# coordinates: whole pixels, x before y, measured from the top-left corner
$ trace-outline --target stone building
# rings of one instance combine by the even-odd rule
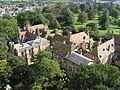
[[[51,42],[52,42],[51,45],[53,56],[54,59],[58,61],[63,68],[65,68],[68,74],[68,75],[72,76],[73,75],[75,71],[77,71],[78,68],[81,63],[85,63],[89,65],[89,64],[93,64],[94,62],[93,60],[86,57],[81,54],[83,54],[90,51],[92,46],[94,42],[92,38],[89,37],[89,32],[81,32],[76,34],[72,34],[70,31],[68,34],[68,36],[64,36],[57,34],[56,34],[52,37]]]
[[[100,44],[95,48],[89,52],[84,54],[84,56],[88,57],[89,58],[98,61],[96,63],[108,64],[111,63],[112,59],[113,55],[114,57],[115,47],[114,38],[111,39],[105,42]]]
[[[9,43],[10,48],[10,52],[18,56],[20,56],[24,58],[29,65],[34,59],[34,55],[36,55],[39,50],[45,50],[49,48],[50,42],[50,41],[46,39],[49,35],[49,30],[47,25],[40,24],[40,25],[31,26],[31,27],[29,26],[25,29],[27,30],[22,31],[11,40],[14,41]]]

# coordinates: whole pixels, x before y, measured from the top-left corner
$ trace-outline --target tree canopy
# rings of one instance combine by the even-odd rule
[[[120,72],[118,68],[114,66],[108,65],[99,64],[95,65],[97,64],[91,65],[85,65],[81,64],[79,69],[77,73],[73,79],[72,85],[73,89],[77,90],[81,89],[82,90],[114,90],[112,89],[119,90],[120,88]]]

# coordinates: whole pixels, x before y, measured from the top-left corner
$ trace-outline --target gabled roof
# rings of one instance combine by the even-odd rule
[[[82,64],[81,63],[85,64],[89,64],[90,62],[94,62],[94,60],[88,58],[82,55],[75,52],[73,52],[66,57],[66,58],[72,62],[78,65]]]

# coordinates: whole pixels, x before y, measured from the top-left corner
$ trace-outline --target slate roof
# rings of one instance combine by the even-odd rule
[[[80,63],[86,64],[90,64],[88,63],[95,61],[93,60],[92,60],[82,55],[75,52],[73,52],[66,57],[66,58],[72,62],[78,65],[82,64]]]

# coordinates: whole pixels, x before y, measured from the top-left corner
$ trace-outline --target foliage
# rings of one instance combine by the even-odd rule
[[[98,28],[97,23],[91,22],[87,24],[86,27],[90,27],[90,29],[94,31],[98,30]]]
[[[99,25],[102,27],[100,28],[104,30],[107,29],[109,26],[109,22],[110,24],[109,19],[109,14],[108,10],[104,10],[102,16],[99,17]]]
[[[48,6],[44,7],[43,6],[42,13],[51,13],[52,11],[52,9]]]
[[[35,12],[29,11],[23,11],[25,12],[20,12],[17,16],[18,25],[22,28],[25,26],[26,22],[28,22],[29,21],[31,25],[40,24],[47,24],[48,26],[49,22],[49,21],[45,19],[43,15]]]
[[[0,19],[0,32],[4,34],[10,38],[11,38],[17,34],[18,34],[19,30],[19,26],[18,28],[16,20],[13,19],[9,19],[11,20],[4,18],[6,19]]]
[[[110,15],[116,19],[118,19],[119,14],[119,10],[118,10],[114,8],[110,8],[109,12],[110,10]]]
[[[47,88],[51,88],[58,85],[58,83],[61,77],[62,79],[65,75],[64,71],[60,69],[60,67],[58,63],[57,62],[57,61],[46,59],[48,58],[42,58],[44,59],[40,61],[42,62],[35,62],[35,63],[31,65],[31,67],[33,70],[33,72],[36,83],[40,83],[44,89]]]
[[[49,27],[51,27],[53,29],[57,28],[61,28],[60,24],[59,23],[53,14],[49,13],[50,14],[46,14],[45,16],[49,21]]]
[[[77,4],[74,3],[70,3],[69,6],[70,10],[74,13],[80,13],[80,9],[77,5]]]
[[[118,20],[118,26],[120,26],[120,20]]]
[[[70,25],[74,24],[75,20],[74,15],[70,9],[68,8],[64,8],[62,11],[62,18],[64,22],[65,25]]]
[[[12,73],[12,71],[10,67],[9,65],[8,67],[8,64],[6,60],[0,60],[0,89],[6,84],[10,82],[9,79]]]
[[[80,7],[82,11],[82,12],[86,12],[89,11],[89,5],[85,3],[86,4],[81,4]]]
[[[78,17],[78,21],[82,23],[86,22],[88,20],[88,16],[85,12],[81,12]]]
[[[61,9],[55,7],[54,9],[53,7],[52,13],[56,16],[54,17],[59,17],[62,11]]]
[[[91,20],[95,18],[95,12],[92,10],[91,9],[88,13],[88,19]]]
[[[119,90],[120,88],[120,72],[118,68],[114,66],[109,65],[97,64],[97,65],[95,64],[93,65],[80,65],[79,71],[78,72],[73,79],[72,85],[75,90],[80,90],[78,89],[85,90],[105,90],[103,89],[108,90],[114,90],[112,89]]]
[[[6,52],[1,52],[0,55],[0,60],[4,60],[5,59],[6,60],[8,64],[7,65],[11,67],[13,69],[20,65],[25,64],[25,60],[22,58],[18,56],[16,56],[10,53]]]
[[[48,51],[39,51],[37,54],[37,60],[43,60],[41,59],[46,58],[51,59],[52,57],[52,53]]]
[[[0,52],[7,52],[8,51],[7,40],[5,36],[1,33],[0,34]]]
[[[20,83],[22,87],[23,86],[31,85],[34,81],[34,77],[33,79],[32,71],[29,67],[28,65],[21,65],[17,66],[17,67],[13,69],[13,73],[10,78],[10,82],[11,80],[10,84],[13,86],[17,86],[17,88],[21,88],[19,86]]]

